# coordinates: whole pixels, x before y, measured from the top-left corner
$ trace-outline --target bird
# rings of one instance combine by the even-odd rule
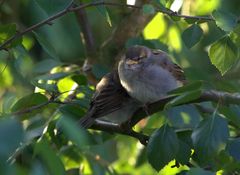
[[[176,64],[172,62],[170,58],[166,52],[159,50],[152,50],[147,47],[138,45],[129,48],[126,52],[126,56],[122,58],[118,65],[118,69],[119,77],[121,84],[130,96],[135,99],[144,104],[154,103],[162,98],[167,95],[168,92],[181,86],[186,83],[186,79],[183,71],[181,67]]]
[[[92,126],[97,119],[102,119],[120,124],[128,120],[138,108],[155,102],[165,97],[168,92],[183,85],[186,81],[183,70],[177,64],[173,63],[167,53],[160,50],[154,50],[145,46],[135,45],[128,48],[125,54],[121,59],[118,65],[117,69],[105,75],[96,86],[96,91],[91,99],[90,106],[85,116],[82,117],[79,121],[80,126],[84,128],[88,128]]]

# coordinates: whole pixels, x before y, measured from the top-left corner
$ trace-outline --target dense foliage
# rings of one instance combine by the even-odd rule
[[[81,0],[0,0],[0,142],[0,174],[6,175],[37,174],[77,174],[183,174],[240,174],[240,95],[240,85],[239,81],[240,73],[239,61],[240,29],[239,21],[240,7],[238,0],[137,0],[136,4],[131,7],[126,5],[126,1],[116,0],[104,5],[102,1]],[[150,137],[147,145],[142,145],[139,140],[126,133],[109,132],[92,129],[86,130],[82,129],[76,125],[76,121],[85,115],[96,83],[100,80],[103,75],[112,70],[118,57],[124,49],[135,44],[144,45],[154,49],[160,49],[169,53],[174,61],[183,68],[189,84],[172,92],[173,97],[168,101],[152,115],[144,118],[133,127],[135,131]],[[208,101],[203,93],[212,91],[217,92],[213,98],[209,92]],[[141,31],[128,32],[133,28]]]

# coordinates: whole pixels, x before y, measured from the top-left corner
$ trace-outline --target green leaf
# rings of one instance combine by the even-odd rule
[[[48,72],[53,68],[59,66],[63,65],[62,64],[61,62],[51,59],[46,59],[42,61],[37,63],[35,66],[34,70],[32,70],[36,73],[43,73]]]
[[[179,148],[178,152],[176,156],[176,160],[181,164],[183,164],[183,165],[188,163],[191,155],[191,147],[184,142],[179,139]]]
[[[196,91],[192,91],[186,92],[178,96],[172,100],[167,103],[164,108],[167,109],[171,108],[170,107],[182,104],[193,101],[193,100],[198,99],[201,95],[202,91],[200,90],[194,90]]]
[[[231,105],[227,106],[222,106],[219,110],[221,113],[222,114],[228,119],[235,125],[240,128],[240,109],[238,105]]]
[[[53,58],[58,60],[59,59],[54,48],[45,38],[45,37],[40,34],[36,32],[33,32],[35,36],[39,43],[46,52]]]
[[[62,162],[58,156],[55,152],[51,147],[48,142],[43,136],[40,141],[35,144],[35,155],[37,155],[41,157],[43,161],[43,163],[45,163],[49,170],[50,174],[62,175],[66,174],[64,166]]]
[[[190,104],[186,105],[176,106],[172,108],[171,108],[166,111],[167,119],[168,117],[169,122],[171,122],[171,126],[177,128],[192,128],[196,126],[200,121],[201,117],[199,113],[199,112],[194,105]]]
[[[64,105],[59,108],[60,112],[64,115],[66,115],[72,118],[80,119],[85,113],[83,109],[78,106],[80,105],[75,104],[71,105],[73,104],[67,104],[65,105]]]
[[[13,111],[11,112],[15,112],[17,111],[26,109],[30,107],[42,104],[47,102],[48,101],[47,97],[39,93],[35,93],[28,95],[24,97],[23,97],[16,102],[13,106],[11,110]]]
[[[57,93],[58,92],[58,88],[56,84],[48,84],[47,82],[39,83],[38,80],[32,80],[32,82],[31,83],[35,86],[41,89],[45,90],[49,92],[56,92]]]
[[[147,148],[147,155],[149,163],[151,164],[154,169],[158,171],[161,169],[172,160],[175,158],[178,151],[179,145],[177,136],[173,129],[171,128],[166,124],[153,133],[150,138]]]
[[[205,165],[209,163],[219,152],[225,148],[227,140],[229,136],[228,124],[227,123],[226,119],[225,119],[221,117],[217,114],[213,114],[212,116],[206,116],[206,118],[198,124],[198,126],[194,129],[191,137],[193,142],[195,153],[194,151],[195,157],[195,158],[200,164]]]
[[[62,72],[58,72],[60,73],[49,74],[41,75],[34,78],[36,80],[58,80],[63,78],[69,75],[68,73]]]
[[[32,74],[33,65],[33,61],[31,57],[30,56],[29,52],[22,46],[24,45],[20,45],[18,46],[17,46],[12,49],[13,53],[14,56],[16,60],[15,61],[15,67],[19,73],[21,73],[23,77],[25,77],[30,74]]]
[[[198,26],[200,25],[194,24],[190,26],[190,27],[183,31],[182,36],[182,38],[185,44],[188,48],[192,48],[201,38],[203,33],[203,30]]]
[[[173,90],[169,92],[168,93],[168,94],[173,95],[177,95],[187,92],[191,91],[198,90],[202,89],[203,83],[203,81],[199,80],[200,81],[195,81],[187,84],[183,86]]]
[[[35,0],[38,5],[39,5],[41,9],[45,11],[48,15],[51,15],[56,14],[56,13],[61,11],[68,7],[72,1],[73,0]]]
[[[154,14],[155,12],[155,8],[150,4],[144,4],[142,8],[144,13],[147,14]]]
[[[67,170],[74,168],[78,169],[79,167],[79,162],[82,162],[83,160],[83,158],[81,154],[74,146],[74,145],[70,146],[69,146],[62,150],[60,154],[62,160],[66,169],[69,169]]]
[[[227,12],[220,10],[214,10],[212,14],[214,18],[216,21],[217,26],[224,30],[228,32],[233,30],[233,29],[237,24],[237,17],[229,12]]]
[[[0,28],[0,44],[4,43],[5,41],[11,37],[16,34],[17,30],[16,32],[16,24],[7,24],[5,25],[1,25]],[[22,42],[22,38],[20,36],[20,38],[15,40],[12,42],[10,42],[12,43],[6,46],[8,47],[13,47],[21,43]]]
[[[191,168],[187,173],[186,175],[215,175],[215,173],[208,171],[205,170],[200,168]]]
[[[189,24],[193,24],[197,22],[199,19],[187,18],[183,19]]]
[[[238,161],[240,161],[240,148],[239,150],[240,146],[240,138],[235,139],[231,140],[230,140],[228,144],[227,145],[226,149],[231,156]]]
[[[100,13],[101,14],[106,18],[107,22],[111,28],[112,26],[112,24],[110,16],[107,9],[104,5],[100,5],[102,6],[97,6],[97,8]]]
[[[68,115],[63,115],[65,116],[62,116],[59,122],[61,128],[67,137],[81,149],[82,149],[87,145],[89,145],[90,141],[90,136],[86,130],[82,128],[77,125],[76,121],[72,120]]]
[[[87,85],[88,82],[86,76],[82,75],[74,75],[71,77],[74,82],[75,82],[79,85]]]
[[[0,146],[0,161],[6,161],[7,157],[8,159],[10,155],[14,153],[16,149],[20,146],[20,142],[23,140],[24,134],[23,129],[21,123],[16,120],[12,119],[0,119],[0,141],[1,139]]]
[[[170,16],[173,21],[180,21],[181,19],[181,17],[177,16]]]
[[[224,37],[218,40],[211,45],[209,52],[209,56],[212,63],[221,73],[223,75],[233,66],[238,59],[238,49],[236,45],[232,42],[229,36],[224,36]]]
[[[146,147],[142,147],[144,148],[142,149],[138,152],[138,154],[136,158],[135,168],[137,168],[143,165],[143,163],[144,165],[147,159]]]

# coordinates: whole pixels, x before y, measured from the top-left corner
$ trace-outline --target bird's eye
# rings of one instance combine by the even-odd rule
[[[146,53],[143,51],[142,51],[139,56],[139,59],[142,59],[147,57]]]
[[[155,50],[155,52],[153,49],[152,53],[155,55],[159,55],[160,53],[160,52]]]

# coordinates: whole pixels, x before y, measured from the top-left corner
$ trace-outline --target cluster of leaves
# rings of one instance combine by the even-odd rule
[[[238,72],[239,44],[240,32],[237,15],[230,12],[235,8],[225,9],[220,6],[224,2],[219,2],[219,8],[215,10],[211,9],[212,15],[208,20],[200,18],[183,18],[168,10],[174,0],[158,0],[150,4],[146,4],[141,8],[144,14],[155,14],[159,10],[171,16],[157,15],[144,29],[142,36],[131,38],[126,42],[126,47],[136,44],[142,44],[150,47],[165,50],[175,57],[177,62],[185,68],[187,78],[191,81],[202,79],[211,82],[205,87],[198,81],[171,93],[178,96],[167,104],[164,111],[155,114],[135,127],[135,129],[149,135],[150,139],[147,148],[142,148],[136,140],[126,136],[117,136],[103,132],[83,130],[76,125],[76,121],[85,114],[94,88],[88,84],[89,79],[83,74],[79,68],[83,63],[85,56],[83,52],[84,46],[78,35],[80,31],[74,15],[66,14],[62,19],[58,19],[51,24],[34,30],[31,34],[20,36],[7,45],[0,52],[0,67],[2,71],[0,77],[1,89],[0,152],[0,173],[7,174],[79,174],[79,171],[86,173],[99,174],[137,173],[154,174],[152,167],[163,174],[179,173],[186,174],[212,174],[220,170],[226,173],[240,172],[240,153],[238,148],[240,144],[239,134],[240,124],[240,108],[236,105],[215,104],[210,102],[202,103],[198,106],[190,105],[175,106],[186,103],[200,97],[203,89],[214,88],[234,92],[239,92],[239,83],[230,78],[226,80],[219,79],[218,73],[208,60],[220,71],[222,75]],[[24,1],[19,1],[19,9],[13,9],[8,1],[1,6],[6,17],[14,15],[13,10],[19,11],[23,17],[21,25],[29,25],[50,17],[67,8],[73,2],[69,0],[35,0],[30,2]],[[131,9],[124,8],[119,15],[119,8],[107,8],[103,6],[99,6],[88,13],[88,14],[97,44],[99,45],[113,33],[113,28],[119,24],[119,19],[127,15],[131,15]],[[111,65],[101,64],[114,59],[114,55],[103,53],[110,48],[102,48],[103,50],[96,59],[100,64],[93,65],[92,74],[99,79],[106,73]],[[0,24],[0,45],[10,38],[18,35],[17,25],[7,21]],[[175,44],[180,41],[181,48]],[[204,168],[212,170],[207,172]],[[205,50],[209,46],[207,54]]]

